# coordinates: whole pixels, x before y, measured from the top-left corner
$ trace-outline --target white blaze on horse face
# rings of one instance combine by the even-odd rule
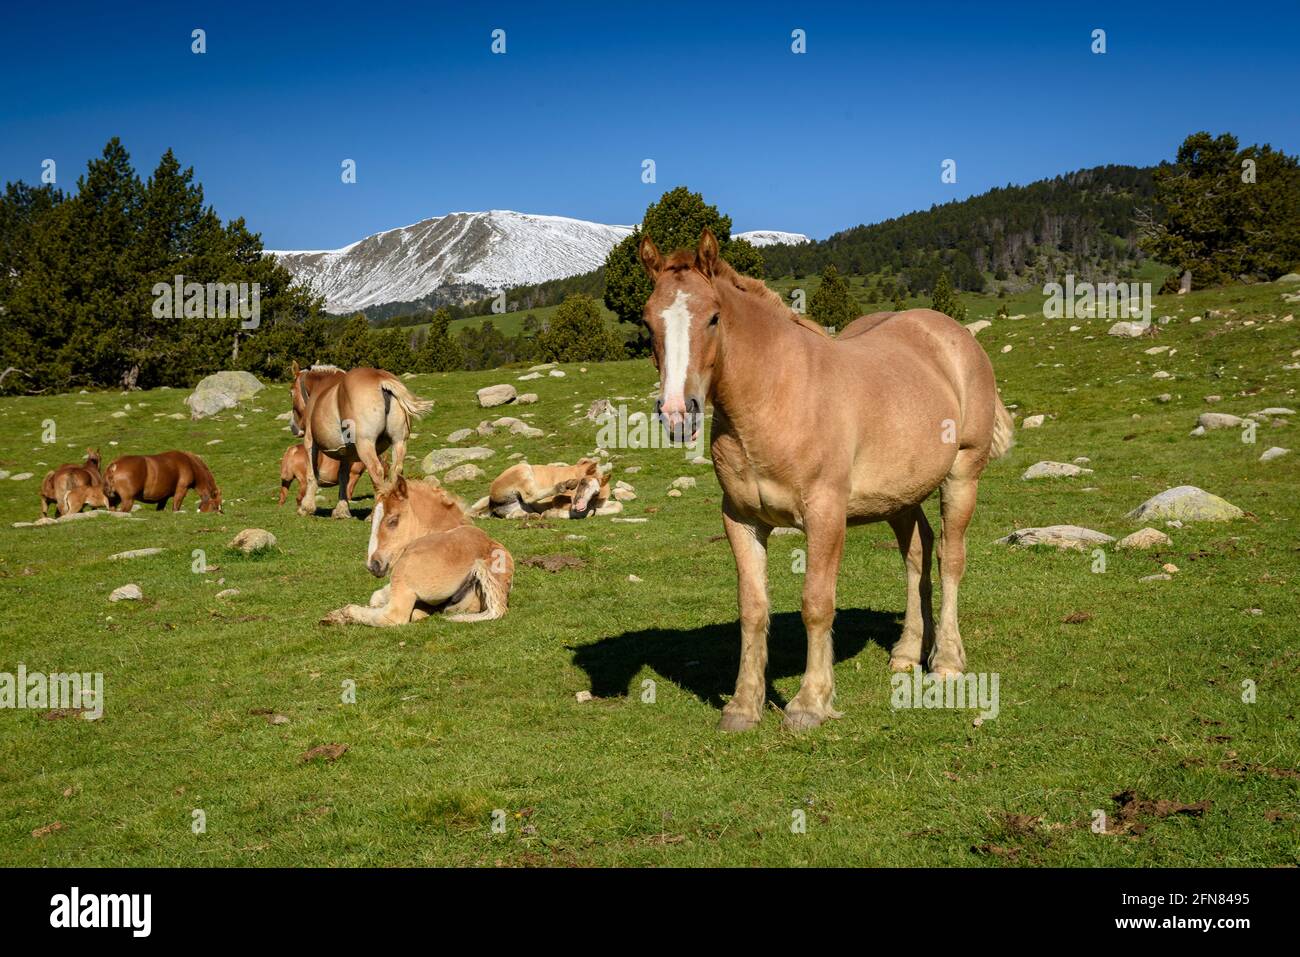
[[[368,547],[367,560],[367,564],[374,559],[374,556],[379,544],[379,534],[383,518],[384,510],[382,501],[378,501],[375,505],[372,517],[372,529]]]
[[[662,382],[663,412],[668,413],[682,413],[686,411],[684,389],[690,358],[690,335],[691,315],[688,305],[690,294],[679,289],[672,304],[661,312],[664,325],[664,360]]]

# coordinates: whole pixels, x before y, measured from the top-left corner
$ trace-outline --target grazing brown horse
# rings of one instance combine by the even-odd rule
[[[194,488],[200,496],[199,512],[222,512],[221,493],[208,466],[199,456],[188,452],[173,450],[155,455],[118,457],[104,473],[104,485],[110,503],[116,503],[120,512],[130,512],[136,500],[151,504],[156,503],[160,512],[170,497],[173,511],[179,511],[189,489]]]
[[[41,517],[47,517],[49,505],[54,504],[56,508],[56,515],[75,514],[88,504],[95,508],[108,508],[109,504],[103,488],[103,478],[100,471],[100,455],[97,449],[87,448],[87,458],[81,466],[73,463],[63,464],[47,473],[43,480],[41,488]]]
[[[306,489],[309,469],[305,446],[300,442],[288,447],[283,454],[280,467],[281,484],[278,505],[282,506],[295,479],[300,484],[296,502],[301,505]],[[318,463],[319,485],[323,487],[332,487],[338,483],[339,462],[320,453]],[[356,485],[365,470],[364,464],[359,459],[351,464],[345,498],[352,500]]]
[[[971,334],[948,316],[924,308],[857,319],[836,338],[792,311],[763,282],[740,275],[720,258],[716,238],[705,228],[696,248],[662,257],[647,233],[640,241],[639,256],[655,285],[644,312],[661,381],[658,414],[671,435],[680,441],[698,434],[704,401],[712,401],[711,457],[723,492],[722,517],[738,570],[741,660],[735,695],[723,709],[721,728],[738,731],[758,724],[765,702],[769,602],[766,581],[768,536],[774,527],[800,527],[808,539],[802,609],[809,650],[802,686],[786,708],[785,726],[806,729],[835,716],[832,638],[836,585],[847,525],[888,520],[897,538],[907,570],[907,607],[903,632],[891,654],[891,668],[906,671],[925,661],[936,675],[957,675],[967,664],[958,625],[958,590],[965,566],[965,533],[975,506],[978,480],[988,461],[1007,452],[1013,439],[1012,420],[998,396],[991,363]],[[942,601],[937,634],[931,612],[930,556],[933,536],[920,505],[938,488],[943,526],[939,550]]]
[[[325,624],[357,623],[378,626],[401,625],[439,613],[454,621],[478,621],[499,618],[506,613],[514,569],[513,559],[505,547],[468,522],[460,502],[442,488],[420,481],[407,482],[400,472],[393,483],[378,493],[372,517],[372,530],[367,555],[367,568],[378,578],[392,571],[390,584],[372,594],[368,608],[352,604],[336,610],[321,620]]]
[[[291,430],[303,437],[312,467],[298,510],[300,516],[314,513],[321,475],[317,472],[321,454],[339,462],[340,473],[351,470],[351,463],[360,459],[378,489],[387,477],[379,455],[391,446],[395,473],[402,470],[411,419],[427,412],[434,403],[414,396],[396,376],[383,370],[361,367],[345,372],[333,367],[314,367],[303,371],[294,361],[293,370]],[[349,484],[339,483],[339,500],[332,513],[335,518],[350,517]]]

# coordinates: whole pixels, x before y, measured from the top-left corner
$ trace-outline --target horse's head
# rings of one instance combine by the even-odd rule
[[[719,247],[713,234],[707,227],[702,231],[696,251],[681,250],[664,259],[648,233],[642,235],[638,257],[655,285],[644,309],[644,320],[651,333],[653,359],[660,372],[660,395],[655,411],[674,442],[694,441],[701,427],[716,355],[720,303],[712,280],[720,268]]]
[[[296,437],[302,437],[305,429],[306,397],[302,384],[304,372],[295,359],[292,365],[292,383],[290,388],[291,398],[291,412],[290,425],[291,433]]]
[[[577,463],[584,469],[576,483],[572,496],[571,512],[580,513],[588,510],[593,498],[607,497],[608,478],[601,474],[598,460],[585,458]],[[603,488],[607,491],[604,496],[599,495]]]
[[[85,467],[94,470],[98,472],[100,467],[101,457],[98,450],[87,446],[86,453]]]
[[[377,577],[383,577],[400,554],[414,540],[432,532],[449,530],[465,523],[465,517],[460,501],[444,489],[421,482],[410,483],[399,473],[395,479],[377,492],[375,506],[371,516],[372,528],[367,557],[367,569]]]
[[[211,492],[207,494],[201,494],[199,512],[222,512],[222,496],[219,487],[213,485]]]

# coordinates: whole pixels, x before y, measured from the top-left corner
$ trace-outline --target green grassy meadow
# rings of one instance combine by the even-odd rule
[[[1230,429],[1190,438],[1198,414],[1298,406],[1300,327],[1277,284],[1158,297],[1154,315],[1174,315],[1153,340],[1106,337],[1111,320],[1043,320],[1041,296],[968,299],[968,321],[992,316],[1004,300],[1013,316],[980,333],[1008,405],[1049,419],[986,472],[969,538],[961,623],[971,671],[1000,675],[1000,715],[976,726],[972,710],[892,710],[887,650],[899,631],[906,593],[902,564],[886,524],[851,530],[839,582],[836,680],[843,719],[798,736],[783,730],[774,710],[754,732],[726,736],[715,729],[739,662],[734,565],[722,532],[716,478],[676,449],[609,449],[615,473],[638,492],[623,514],[648,522],[483,522],[516,558],[570,554],[584,564],[553,573],[520,564],[506,618],[481,625],[430,620],[394,630],[318,626],[329,609],[364,600],[378,584],[364,568],[369,522],[328,519],[335,490],[323,490],[318,518],[275,507],[289,390],[272,383],[251,402],[206,421],[179,420],[184,390],[0,399],[0,468],[33,478],[0,480],[0,670],[103,672],[106,710],[97,722],[35,710],[0,710],[0,865],[673,865],[1276,866],[1300,861],[1300,440],[1294,423],[1261,424],[1253,446]],[[479,410],[475,389],[516,379],[522,370],[416,376],[408,384],[438,404],[415,429],[409,472],[451,432],[503,414],[522,417],[548,436],[471,439],[494,450],[485,478],[451,487],[472,502],[517,451],[535,462],[573,460],[595,448],[596,427],[582,416],[597,397],[647,412],[657,373],[648,361],[562,366],[567,376],[516,384],[539,395],[536,405]],[[41,475],[93,444],[112,457],[183,447],[205,457],[224,491],[224,515],[152,510],[34,527]],[[1160,490],[1195,484],[1247,510],[1245,520],[1168,529],[1173,545],[1151,553],[1108,550],[1102,574],[1088,553],[1011,549],[994,541],[1018,527],[1072,522],[1120,537],[1139,528],[1124,514]],[[795,694],[805,659],[793,536],[771,539],[771,700],[778,706]],[[1089,456],[1094,475],[1025,483],[1019,476],[1033,462]],[[1122,815],[1115,796],[1127,790],[1149,800],[1210,804],[1199,813]],[[245,527],[270,529],[279,546],[250,558],[225,547]],[[109,604],[108,593],[134,581],[144,600]],[[301,756],[328,743],[349,746],[335,762]],[[681,474],[699,481],[679,499],[665,493]],[[1167,562],[1179,567],[1170,581],[1139,582]],[[112,561],[110,554],[153,546],[162,554]],[[1276,444],[1298,451],[1264,464],[1259,453]],[[1108,814],[1109,834],[1091,829],[1094,810]],[[362,479],[356,515],[369,509],[369,481]],[[216,570],[194,573],[196,548]],[[1243,704],[1242,682],[1254,682],[1257,699]],[[41,442],[50,419],[58,441]],[[1148,357],[1154,343],[1177,351]]]

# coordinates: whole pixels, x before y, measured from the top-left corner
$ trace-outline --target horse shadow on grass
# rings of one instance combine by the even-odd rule
[[[734,690],[740,657],[739,623],[733,621],[690,629],[650,628],[607,637],[585,646],[569,646],[575,664],[589,675],[592,696],[601,698],[625,696],[640,690],[630,687],[634,678],[645,666],[719,710]],[[902,634],[900,614],[859,608],[838,611],[834,627],[835,662],[855,657],[871,642],[888,651]],[[769,701],[784,709],[787,702],[771,684],[776,679],[803,675],[806,662],[806,634],[800,613],[786,612],[771,615],[766,695]]]

